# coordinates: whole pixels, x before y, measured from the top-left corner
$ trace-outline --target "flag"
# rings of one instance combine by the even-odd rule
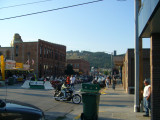
[[[32,58],[32,66],[34,64],[34,60]]]

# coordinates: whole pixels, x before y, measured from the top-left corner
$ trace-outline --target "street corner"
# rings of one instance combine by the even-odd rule
[[[72,119],[74,120],[81,120],[81,114],[77,115],[77,116]]]
[[[106,93],[107,88],[104,88],[100,90],[101,95],[107,95],[109,93]]]

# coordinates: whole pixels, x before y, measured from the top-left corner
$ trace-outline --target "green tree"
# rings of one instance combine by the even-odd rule
[[[67,68],[65,71],[66,76],[67,75],[71,75],[75,74],[75,70],[74,72],[73,67],[70,63],[69,65],[68,63]]]

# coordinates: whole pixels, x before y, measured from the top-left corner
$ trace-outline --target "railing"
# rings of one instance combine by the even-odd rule
[[[139,26],[138,24],[139,36],[140,36],[149,19],[152,14],[158,3],[159,1],[160,3],[160,0],[143,0],[141,8],[139,12],[138,18]]]

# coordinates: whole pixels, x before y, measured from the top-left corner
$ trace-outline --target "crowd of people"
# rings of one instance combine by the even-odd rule
[[[98,84],[101,86],[99,87],[104,87],[109,88],[110,85],[112,85],[112,89],[114,89],[114,91],[117,83],[117,76],[116,78],[113,74],[112,78],[111,76],[95,76],[93,81],[91,82],[94,84]]]

